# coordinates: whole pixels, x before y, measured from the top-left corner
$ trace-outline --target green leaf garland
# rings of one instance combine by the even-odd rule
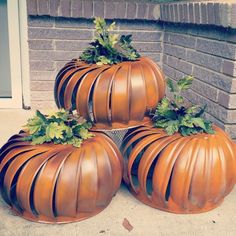
[[[124,35],[118,36],[120,34],[112,33],[115,29],[115,22],[107,26],[105,19],[97,17],[94,21],[95,25],[95,34],[94,41],[90,43],[90,47],[86,48],[84,52],[80,55],[80,60],[84,61],[89,64],[96,63],[97,65],[112,64],[119,63],[123,61],[132,61],[137,60],[140,56],[137,51],[133,48],[131,44],[132,40],[132,35]]]
[[[155,113],[153,117],[155,127],[166,129],[165,130],[169,136],[179,131],[183,136],[186,136],[204,132],[206,133],[213,134],[214,132],[211,122],[206,120],[202,117],[206,109],[206,106],[202,107],[194,105],[187,107],[184,103],[184,98],[180,93],[189,89],[193,81],[193,77],[189,76],[185,76],[177,81],[176,86],[171,80],[167,80],[167,85],[169,89],[172,94],[173,99],[171,99],[164,97],[158,105]]]
[[[80,147],[83,141],[84,140],[92,137],[93,135],[88,130],[91,126],[91,124],[82,118],[77,115],[73,115],[66,111],[62,110],[53,113],[49,115],[45,115],[40,112],[37,109],[36,114],[33,118],[29,119],[25,126],[25,130],[28,135],[23,139],[26,141],[31,141],[33,146],[34,145],[52,142],[52,143],[56,144],[70,144],[76,147]]]

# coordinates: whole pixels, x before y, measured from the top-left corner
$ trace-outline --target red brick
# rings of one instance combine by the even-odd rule
[[[53,16],[58,16],[59,12],[60,0],[50,0],[50,5],[49,3],[50,7],[50,15]]]
[[[37,13],[37,0],[27,0],[27,11],[29,15],[36,15]]]
[[[212,25],[215,24],[215,16],[214,12],[215,14],[214,9],[214,3],[207,3],[207,9],[208,21],[207,23]]]
[[[71,15],[71,0],[61,0],[60,5],[60,16],[66,17],[70,17]]]
[[[125,2],[119,2],[116,7],[116,18],[121,19],[125,18],[127,13],[127,3]]]
[[[179,22],[179,12],[178,5],[176,4],[174,4],[174,22]]]
[[[189,3],[189,22],[193,23],[194,21],[194,10],[193,5],[194,7],[193,3]]]
[[[105,18],[108,19],[113,19],[115,18],[116,10],[116,3],[112,2],[105,2]]]
[[[127,13],[126,18],[129,19],[134,19],[136,18],[137,4],[132,2],[128,2],[127,7]]]
[[[222,70],[224,74],[236,77],[236,62],[227,60],[224,60],[223,63]]]
[[[72,17],[79,18],[77,17],[82,17],[83,15],[82,2],[77,0],[72,0],[71,5],[71,13]]]
[[[195,17],[194,21],[195,23],[200,24],[201,20],[200,5],[199,3],[194,3],[194,11]]]
[[[104,2],[100,1],[95,1],[94,4],[94,16],[96,17],[100,17],[104,18]]]
[[[49,0],[41,0],[39,1],[38,2],[38,15],[49,15]]]
[[[207,24],[208,23],[207,14],[207,7],[206,3],[201,3],[201,9],[200,7],[201,11],[201,23],[203,24]]]
[[[137,6],[137,19],[145,19],[147,17],[148,5],[145,3],[138,3]]]
[[[83,1],[83,11],[84,15],[82,15],[86,18],[92,18],[94,16],[93,9],[93,1]]]

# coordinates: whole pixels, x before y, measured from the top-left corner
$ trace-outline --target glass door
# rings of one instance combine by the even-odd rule
[[[22,97],[21,74],[20,46],[19,24],[18,5],[18,0],[0,0],[0,108],[22,108]]]

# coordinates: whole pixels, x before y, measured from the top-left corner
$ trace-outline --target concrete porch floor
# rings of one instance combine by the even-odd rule
[[[236,187],[233,191],[225,200],[221,206],[216,209],[206,213],[190,215],[179,215],[163,212],[149,207],[141,203],[131,196],[123,184],[120,189],[109,206],[99,214],[82,222],[60,225],[50,225],[34,223],[25,220],[15,215],[3,201],[0,196],[0,236],[39,236],[43,235],[54,236],[94,236],[99,235],[121,236],[125,235],[136,236],[167,236],[171,235],[192,236],[208,235],[221,236],[230,236],[236,235]],[[2,146],[12,134],[18,132],[21,127],[33,113],[32,111],[16,110],[0,110],[0,146]],[[134,228],[130,233],[121,224],[126,217]]]

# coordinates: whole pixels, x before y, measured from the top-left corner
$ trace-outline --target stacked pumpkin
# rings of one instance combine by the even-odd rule
[[[122,176],[123,162],[121,154],[113,141],[105,134],[98,132],[89,132],[90,124],[85,121],[70,115],[68,112],[60,111],[46,116],[37,111],[35,116],[28,121],[25,131],[11,137],[5,145],[0,149],[0,188],[3,198],[13,209],[18,214],[29,220],[47,223],[63,223],[76,221],[88,218],[103,210],[110,202],[113,196],[119,188]]]
[[[108,27],[103,19],[97,18],[95,22],[96,26],[96,34],[94,42],[82,54],[79,59],[74,59],[67,63],[58,73],[55,83],[55,100],[58,108],[66,109],[47,116],[37,110],[36,116],[29,120],[25,130],[16,135],[12,136],[0,151],[0,189],[4,200],[20,215],[27,219],[40,222],[53,223],[61,223],[77,221],[93,216],[104,209],[109,203],[119,187],[122,176],[132,194],[142,202],[158,209],[179,213],[190,213],[206,211],[216,207],[231,190],[236,180],[236,158],[232,141],[222,130],[202,118],[204,109],[194,106],[186,108],[183,104],[183,98],[180,93],[191,85],[192,77],[186,77],[178,81],[176,90],[172,82],[168,82],[169,88],[174,94],[175,101],[164,97],[166,85],[162,71],[150,58],[141,57],[131,45],[131,36],[119,36],[110,32],[114,30],[114,23]],[[119,130],[125,130],[126,134],[122,142],[122,151],[124,159],[115,143],[101,130],[111,132]]]
[[[57,75],[55,85],[55,100],[58,107],[71,111],[75,110],[86,119],[92,121],[96,129],[116,129],[133,127],[144,123],[147,119],[147,115],[156,107],[158,103],[165,94],[165,85],[164,76],[161,70],[151,59],[144,57],[140,57],[130,44],[130,37],[124,39],[119,47],[124,48],[129,52],[129,56],[119,55],[119,52],[111,46],[118,43],[116,39],[113,43],[113,37],[107,33],[114,28],[109,28],[105,34],[102,24],[99,20],[96,23],[98,32],[102,31],[103,35],[99,36],[93,44],[93,47],[86,50],[79,60],[74,59],[63,67]],[[91,55],[101,54],[99,47],[101,47],[101,41],[103,46],[108,41],[109,47],[102,48],[105,54],[110,56],[111,59],[104,59],[105,56],[95,57],[90,59]],[[102,61],[104,63],[117,63],[115,64],[105,64],[101,65]],[[81,59],[86,59],[87,63],[82,60]]]
[[[119,36],[111,33],[115,27],[114,23],[108,27],[103,19],[95,18],[96,32],[95,41],[91,43],[91,47],[85,50],[79,59],[74,59],[65,65],[58,73],[55,83],[55,100],[58,107],[65,109],[49,115],[45,115],[38,111],[34,117],[29,120],[24,130],[10,138],[0,151],[0,188],[3,198],[18,214],[27,219],[39,222],[52,223],[61,223],[77,221],[93,216],[105,208],[109,203],[119,187],[123,173],[123,159],[119,150],[114,142],[104,133],[98,130],[113,130],[135,127],[149,121],[148,115],[157,105],[165,93],[165,85],[164,76],[161,70],[151,59],[141,57],[131,45],[131,36]],[[81,116],[93,124],[92,128],[86,120],[81,120]]]
[[[105,22],[97,20],[96,24],[97,34],[93,43],[81,56],[79,60],[74,59],[63,67],[57,76],[55,87],[55,99],[59,108],[64,108],[71,111],[76,111],[94,124],[94,129],[104,131],[122,129],[132,129],[126,133],[122,143],[122,150],[124,158],[124,180],[133,195],[146,204],[164,210],[179,213],[192,213],[206,211],[216,207],[232,189],[236,180],[236,159],[233,143],[224,131],[202,118],[205,108],[194,106],[185,107],[184,100],[180,93],[190,87],[193,78],[189,76],[183,78],[178,81],[176,89],[172,81],[168,81],[169,90],[173,93],[174,100],[164,99],[166,86],[163,73],[153,61],[145,57],[141,57],[130,44],[130,36],[121,36],[119,41],[117,35],[108,34],[114,30],[113,25],[104,30]],[[156,115],[152,114],[156,108]]]

